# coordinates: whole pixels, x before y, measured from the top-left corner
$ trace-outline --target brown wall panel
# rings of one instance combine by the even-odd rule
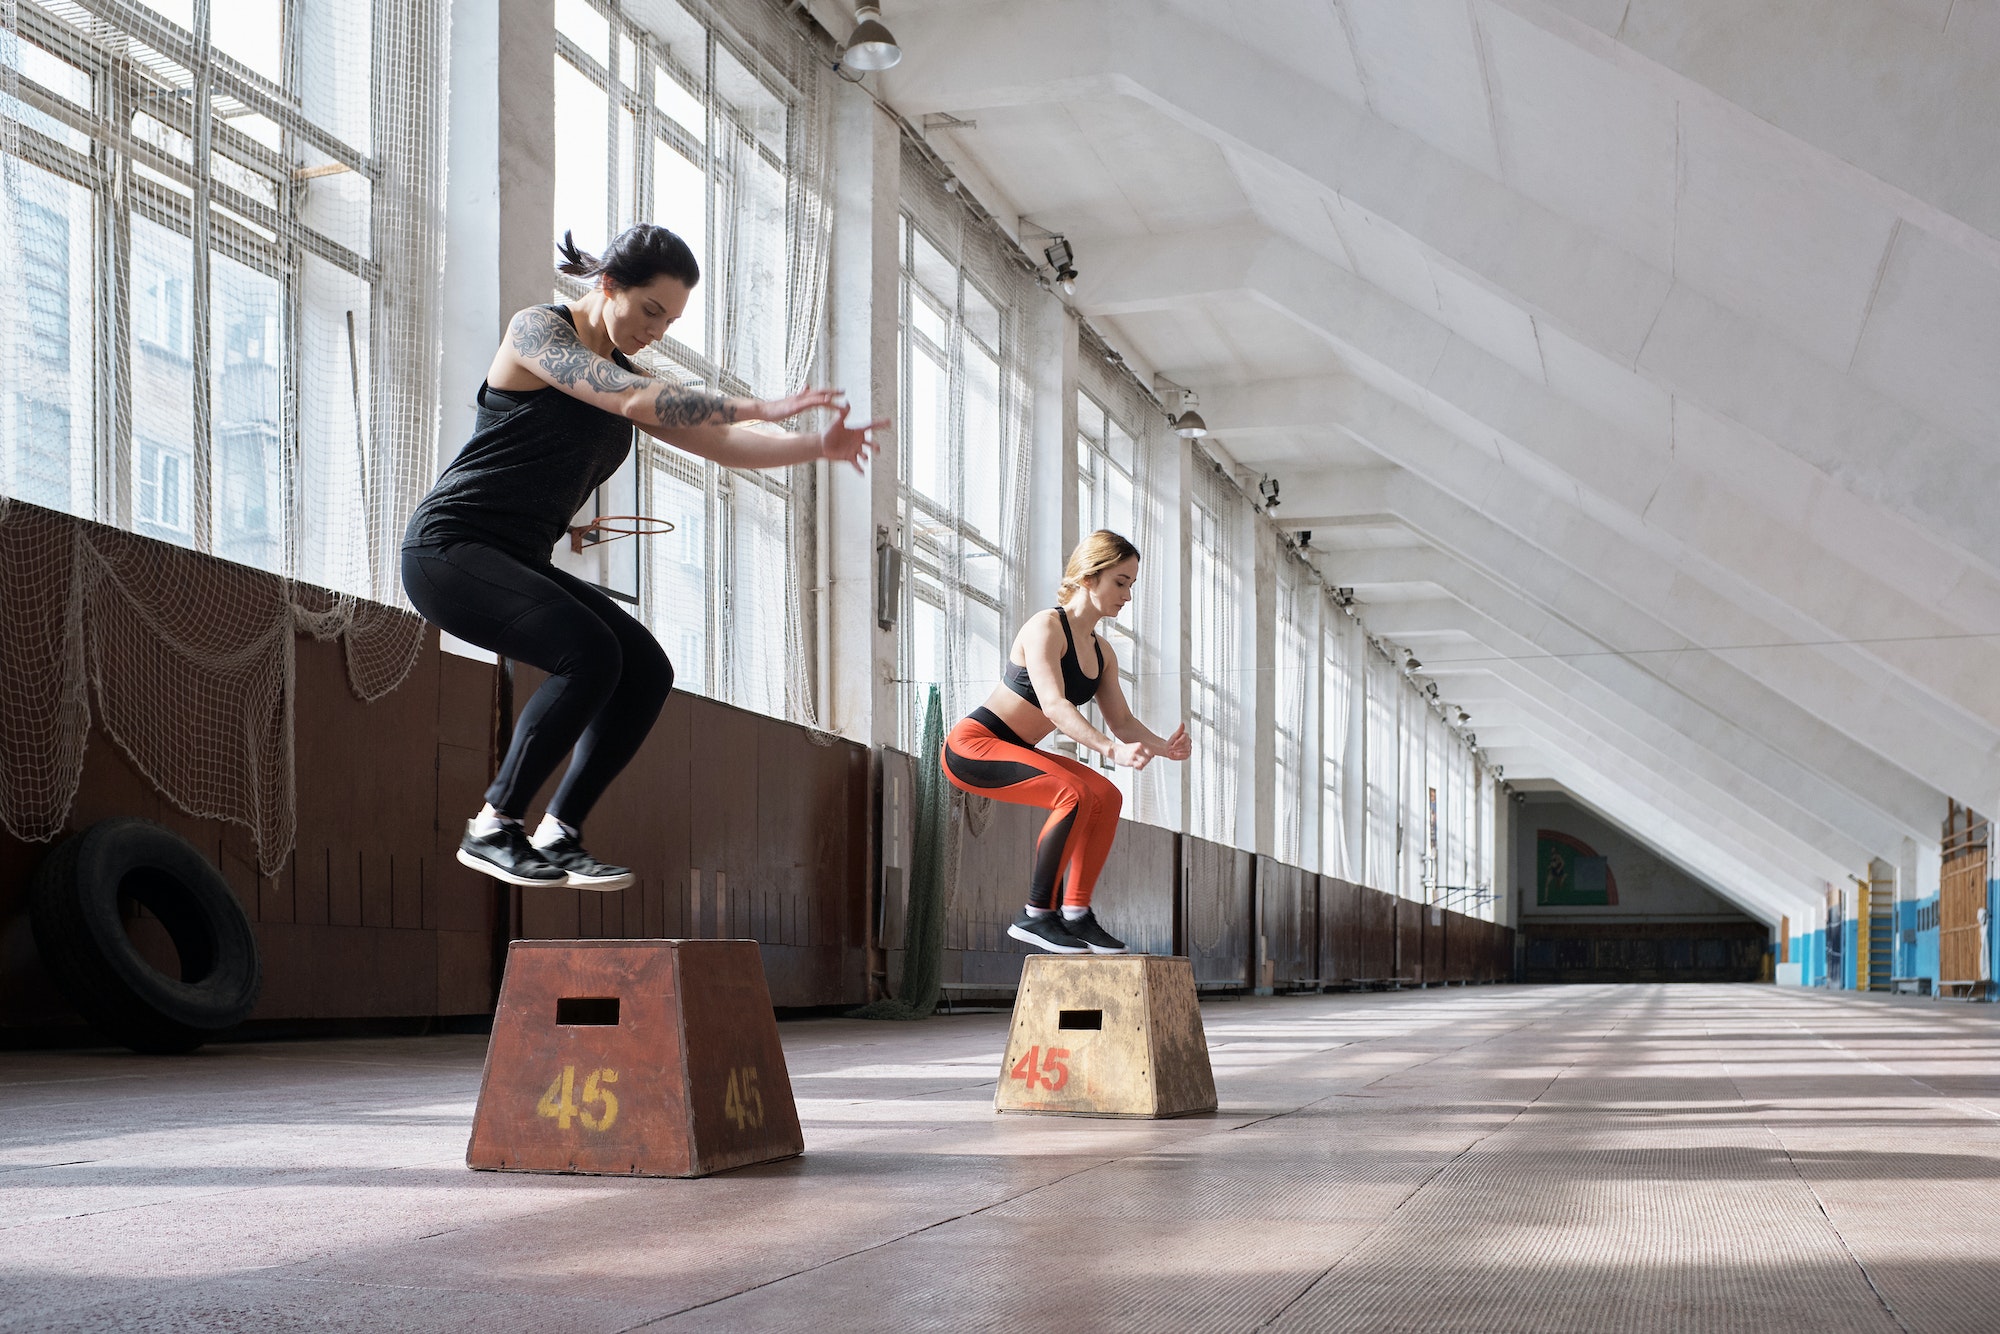
[[[1183,834],[1181,841],[1184,950],[1191,961],[1197,982],[1241,987],[1252,985],[1253,861],[1250,853]]]
[[[1359,887],[1336,877],[1322,875],[1317,878],[1318,910],[1317,916],[1318,936],[1317,976],[1322,982],[1333,984],[1364,976],[1360,970],[1361,948],[1359,910]]]
[[[1025,903],[1031,878],[1036,837],[1048,817],[1045,810],[968,796],[962,804],[964,814],[947,829],[947,838],[956,840],[957,859],[945,929],[943,978],[948,983],[1017,985],[1022,958],[1030,948],[1006,935],[1007,927]],[[898,956],[891,970],[892,985],[900,978],[901,960]]]
[[[1392,899],[1392,914],[1394,925],[1395,978],[1420,983],[1423,979],[1423,939],[1421,907],[1413,901],[1397,897]]]
[[[1317,932],[1317,895],[1310,888],[1315,877],[1301,869],[1260,854],[1255,860],[1255,895],[1259,968],[1256,979],[1259,986],[1268,984],[1261,967],[1267,961],[1270,965],[1269,984],[1282,990],[1316,978]]]
[[[1123,941],[1132,952],[1165,955],[1174,953],[1174,919],[1179,870],[1179,836],[1174,830],[1121,819],[1116,839],[1093,897],[1093,905],[1106,930]]]
[[[1357,962],[1358,977],[1369,982],[1386,980],[1396,975],[1395,901],[1394,896],[1364,886],[1356,888],[1361,956]]]
[[[1423,981],[1434,984],[1449,980],[1446,961],[1446,913],[1442,908],[1418,904],[1418,918],[1422,941]]]

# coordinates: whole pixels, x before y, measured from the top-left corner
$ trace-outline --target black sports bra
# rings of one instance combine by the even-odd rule
[[[1104,667],[1102,648],[1093,634],[1093,644],[1096,649],[1098,677],[1083,674],[1066,609],[1058,605],[1057,610],[1065,635],[1066,649],[1060,661],[1065,699],[1074,705],[1080,706],[1092,700],[1097,692]],[[1040,708],[1040,702],[1027,668],[1008,661],[1003,671],[1003,683],[1028,703]]]

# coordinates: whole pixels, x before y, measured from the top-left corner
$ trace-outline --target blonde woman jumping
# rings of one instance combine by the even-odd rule
[[[1057,729],[1082,747],[1138,771],[1156,758],[1184,761],[1192,750],[1184,724],[1164,739],[1139,722],[1122,692],[1115,653],[1095,631],[1099,620],[1115,618],[1131,599],[1141,554],[1126,538],[1102,529],[1082,541],[1069,558],[1056,607],[1031,616],[1013,642],[1000,687],[949,732],[940,761],[949,780],[965,792],[1050,810],[1039,838],[1027,903],[1008,935],[1045,951],[1068,954],[1125,952],[1125,945],[1101,927],[1091,907],[1092,892],[1115,838],[1123,798],[1116,786],[1089,765],[1036,747]],[[1110,736],[1092,726],[1080,709],[1095,697]]]

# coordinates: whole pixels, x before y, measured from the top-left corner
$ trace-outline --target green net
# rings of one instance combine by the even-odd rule
[[[949,805],[953,791],[941,767],[944,732],[940,692],[932,685],[915,766],[916,827],[913,860],[909,881],[903,965],[895,997],[874,1002],[850,1013],[853,1018],[913,1021],[931,1016],[940,999],[948,867],[946,843]]]

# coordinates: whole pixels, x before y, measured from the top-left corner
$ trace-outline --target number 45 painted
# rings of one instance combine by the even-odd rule
[[[1014,1065],[1009,1078],[1023,1080],[1030,1090],[1040,1086],[1054,1092],[1062,1089],[1068,1081],[1069,1071],[1066,1063],[1071,1054],[1069,1049],[1050,1048],[1044,1053],[1038,1046],[1031,1046],[1027,1053]]]

